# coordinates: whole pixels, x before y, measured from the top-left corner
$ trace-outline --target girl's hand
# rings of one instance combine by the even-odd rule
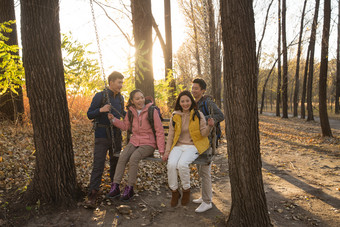
[[[169,154],[165,152],[162,156],[162,159],[164,162],[167,161]]]
[[[209,118],[208,121],[208,125],[212,127],[213,125],[214,127],[215,122],[214,124],[214,119],[213,118]]]

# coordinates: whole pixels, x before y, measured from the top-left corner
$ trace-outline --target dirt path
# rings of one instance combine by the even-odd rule
[[[334,227],[339,226],[340,218],[340,130],[334,129],[333,134],[335,138],[321,138],[319,124],[315,122],[306,122],[300,119],[283,119],[270,116],[260,116],[261,149],[263,168],[263,177],[268,207],[273,225],[282,227],[299,226],[317,226]],[[26,226],[140,226],[224,226],[225,219],[228,215],[231,205],[230,185],[229,181],[226,143],[220,146],[212,168],[213,182],[213,209],[199,215],[195,213],[196,204],[191,203],[186,207],[171,208],[169,204],[170,200],[170,194],[164,182],[158,191],[154,192],[142,191],[130,201],[122,203],[118,200],[111,201],[101,198],[100,204],[96,210],[90,210],[83,208],[82,204],[76,209],[48,214],[43,211],[28,222]],[[123,215],[116,208],[121,205],[130,205],[131,213]],[[192,198],[199,198],[199,188],[193,188]]]

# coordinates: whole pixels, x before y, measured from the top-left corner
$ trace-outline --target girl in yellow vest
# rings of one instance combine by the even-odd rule
[[[167,142],[164,156],[162,157],[165,162],[168,159],[167,169],[168,173],[168,183],[172,193],[171,206],[176,207],[181,196],[178,187],[177,168],[179,173],[180,178],[183,189],[183,194],[181,204],[185,206],[190,202],[190,173],[189,164],[193,162],[198,156],[208,149],[210,145],[209,143],[208,136],[214,124],[214,120],[212,118],[208,119],[208,125],[203,114],[197,110],[196,102],[189,91],[182,91],[179,95],[176,102],[175,109],[171,118]]]

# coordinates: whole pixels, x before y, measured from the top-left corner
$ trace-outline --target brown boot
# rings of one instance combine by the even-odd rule
[[[181,196],[178,190],[177,189],[173,191],[172,192],[171,207],[173,207],[177,206],[178,203],[178,199],[179,200]]]
[[[183,189],[183,196],[181,202],[182,205],[185,206],[189,203],[190,199],[190,188],[186,190]]]
[[[92,209],[96,208],[96,200],[98,195],[98,191],[93,189],[89,195],[88,194],[88,198],[86,202],[85,203],[86,208],[88,208]]]

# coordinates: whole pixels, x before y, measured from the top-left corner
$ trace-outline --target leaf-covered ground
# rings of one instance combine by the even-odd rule
[[[190,203],[188,207],[171,208],[169,204],[170,194],[167,188],[166,168],[164,163],[141,161],[136,187],[138,195],[130,201],[124,203],[117,200],[107,200],[104,196],[109,189],[108,162],[105,168],[102,185],[102,195],[98,201],[98,208],[94,210],[85,209],[80,201],[76,210],[52,212],[45,210],[38,204],[22,211],[21,216],[14,216],[11,212],[11,205],[8,199],[25,191],[32,177],[35,162],[32,126],[17,127],[8,123],[0,123],[0,225],[16,226],[20,223],[25,223],[29,226],[113,226],[117,224],[124,226],[138,225],[167,226],[223,226],[231,206],[230,186],[228,174],[227,153],[226,142],[220,146],[212,168],[214,196],[213,200],[214,208],[202,214],[195,214],[196,204]],[[284,119],[268,116],[260,116],[261,149],[263,165],[263,177],[268,207],[273,226],[336,226],[340,221],[340,159],[340,130],[333,130],[334,138],[322,138],[320,134],[321,129],[318,123],[306,121],[294,118]],[[83,124],[72,124],[72,132],[77,173],[77,178],[85,191],[88,184],[92,166],[93,136],[90,123]],[[199,197],[199,179],[195,165],[191,165],[192,172],[193,198]],[[131,212],[123,215],[119,209],[119,205],[128,205]],[[27,221],[32,215],[36,217]]]

